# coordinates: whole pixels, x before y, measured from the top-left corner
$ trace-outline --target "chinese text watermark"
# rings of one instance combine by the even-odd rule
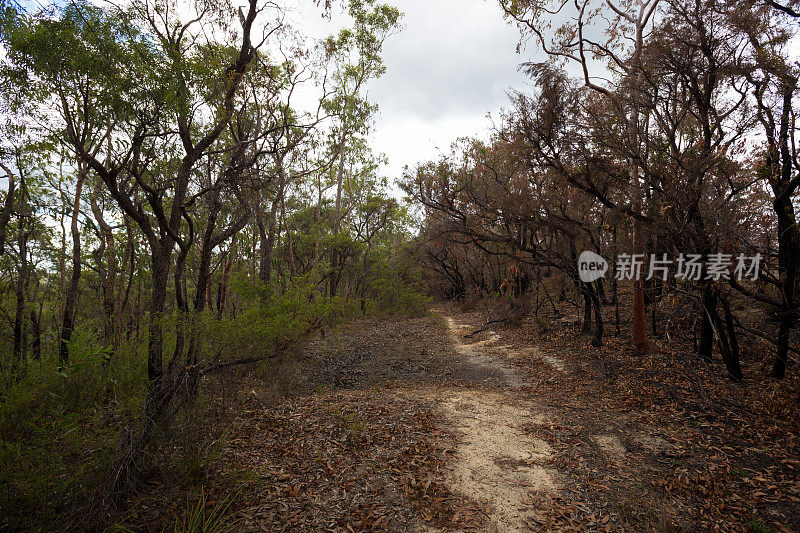
[[[685,254],[681,253],[675,259],[669,258],[667,254],[656,255],[634,254],[620,254],[615,262],[615,280],[649,280],[659,278],[664,282],[671,273],[675,279],[690,281],[710,280],[717,281],[735,278],[738,282],[747,279],[758,280],[762,258],[761,254],[750,256],[739,254],[712,253],[705,256],[698,254]],[[584,282],[589,283],[603,277],[609,269],[608,261],[594,252],[584,251],[578,259],[578,271],[580,279]]]

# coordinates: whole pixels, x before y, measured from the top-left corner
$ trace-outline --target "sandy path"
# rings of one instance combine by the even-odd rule
[[[453,491],[485,504],[490,524],[488,531],[531,531],[526,524],[536,511],[531,504],[531,492],[554,492],[553,471],[547,467],[553,453],[547,442],[525,435],[519,428],[522,424],[543,423],[547,419],[534,405],[516,398],[512,391],[522,386],[523,382],[514,368],[504,364],[503,359],[516,355],[508,347],[499,345],[500,336],[491,331],[485,332],[483,340],[468,343],[464,336],[475,329],[472,325],[458,324],[453,318],[444,316],[450,338],[456,352],[471,364],[503,377],[510,392],[497,392],[479,388],[463,389],[446,389],[432,392],[431,396],[438,404],[447,418],[461,435],[456,453],[457,459],[446,481]]]
[[[547,358],[534,347],[513,348],[496,332],[482,329],[479,323],[460,323],[461,317],[448,316],[447,308],[433,309],[433,316],[394,322],[363,322],[342,333],[328,344],[322,341],[317,348],[318,359],[324,363],[316,379],[346,389],[366,388],[388,382],[401,385],[394,388],[395,393],[435,406],[457,437],[456,452],[445,478],[449,490],[482,505],[488,522],[482,531],[509,532],[541,529],[535,518],[539,497],[556,492],[555,469],[551,467],[553,451],[547,443],[522,430],[523,426],[550,423],[549,410],[525,399],[525,381],[511,362],[517,357],[534,355],[557,371],[565,371],[563,362],[552,357]],[[437,531],[418,521],[413,529],[421,531]]]

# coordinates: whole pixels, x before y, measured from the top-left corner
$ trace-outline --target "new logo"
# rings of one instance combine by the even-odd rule
[[[583,251],[578,258],[578,272],[580,280],[586,283],[590,283],[599,279],[605,275],[609,268],[608,262],[602,256],[590,251]]]

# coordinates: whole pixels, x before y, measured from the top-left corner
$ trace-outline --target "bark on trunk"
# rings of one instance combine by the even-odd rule
[[[581,288],[581,292],[583,297],[584,303],[584,312],[583,319],[582,332],[586,333],[591,332],[592,310],[592,303],[590,293],[590,289],[584,284]]]
[[[124,223],[126,230],[126,243],[118,280],[118,286],[116,290],[116,299],[114,317],[114,352],[118,350],[122,340],[123,324],[126,314],[126,306],[128,303],[134,275],[135,259],[135,254],[132,229],[130,220],[127,215],[123,215]],[[124,271],[128,264],[128,270],[127,281]]]
[[[96,259],[102,290],[103,330],[104,342],[107,347],[111,348],[111,356],[117,350],[117,336],[115,332],[115,304],[114,291],[117,268],[114,238],[112,228],[105,220],[98,201],[103,181],[98,180],[93,190],[90,201],[92,213],[100,228],[102,243],[101,251]],[[107,255],[104,265],[102,255]]]
[[[80,209],[80,198],[85,178],[88,172],[88,166],[81,165],[77,177],[71,223],[72,249],[72,270],[66,294],[62,320],[59,347],[59,357],[60,363],[63,367],[69,359],[69,348],[74,328],[78,289],[81,273],[81,246],[78,220]]]
[[[601,301],[596,291],[592,291],[590,295],[594,311],[594,320],[595,324],[592,345],[598,348],[602,346],[602,341],[604,330],[604,325],[601,310]]]
[[[13,364],[17,369],[21,369],[25,367],[26,359],[26,345],[24,331],[25,316],[24,318],[26,301],[25,294],[25,284],[28,273],[27,248],[27,243],[28,235],[22,224],[20,224],[18,240],[18,246],[20,255],[19,260],[17,280],[15,286],[16,310],[13,333],[14,337],[14,359]]]
[[[42,308],[40,303],[39,311],[31,310],[30,314],[31,328],[31,332],[33,337],[31,346],[33,358],[37,361],[41,359],[42,352],[41,351],[41,316]]]
[[[6,171],[8,182],[8,188],[2,210],[0,213],[0,254],[4,253],[5,249],[6,233],[7,226],[11,218],[13,207],[15,190],[16,184],[14,174],[12,171],[4,166],[1,167]]]
[[[640,275],[639,278],[634,280],[634,289],[632,315],[633,314],[632,334],[634,347],[638,355],[643,355],[649,353],[650,349],[650,344],[646,331],[645,298],[643,280]],[[634,220],[633,225],[633,245],[635,254],[643,254],[643,249],[641,221]],[[638,183],[638,174],[635,179]]]
[[[729,303],[724,295],[720,300],[725,316],[725,322],[723,322],[717,314],[716,325],[719,332],[720,342],[720,349],[729,377],[737,383],[743,379],[743,375],[740,364],[739,355],[739,348],[733,319]]]
[[[283,194],[283,177],[281,177],[275,199],[273,200],[270,211],[267,229],[266,239],[263,244],[264,248],[262,251],[261,278],[267,287],[269,287],[272,279],[272,259],[275,240],[276,242],[277,214]]]
[[[775,196],[773,204],[778,221],[778,244],[779,274],[782,304],[777,343],[776,355],[771,374],[772,378],[781,379],[785,377],[788,360],[788,350],[791,334],[796,322],[796,287],[800,265],[800,233],[797,226],[793,200],[797,187],[792,178],[793,163],[796,155],[790,131],[794,120],[792,104],[798,81],[796,77],[783,76],[781,80],[781,93],[783,97],[781,117],[777,129],[775,124],[765,120],[763,113],[764,105],[760,97],[758,101],[769,142],[768,164],[772,170],[773,175],[770,181]]]
[[[777,341],[776,355],[771,374],[772,378],[781,379],[785,377],[788,360],[788,350],[791,333],[795,325],[795,292],[797,281],[797,274],[800,267],[799,249],[800,243],[797,234],[794,209],[790,200],[784,201],[782,196],[780,200],[776,199],[775,211],[778,215],[778,240],[779,272],[782,304]]]
[[[266,224],[261,210],[258,211],[257,222],[260,240],[259,261],[259,278],[264,283],[265,287],[269,287],[272,280],[272,258],[276,236],[277,218],[278,210],[283,200],[284,189],[286,181],[285,172],[279,162],[279,177],[274,199],[271,204]]]
[[[712,359],[714,336],[714,323],[718,317],[717,308],[717,298],[710,283],[706,283],[702,291],[701,310],[701,324],[700,339],[698,349],[698,354],[703,358],[708,360]]]
[[[286,218],[285,207],[285,191],[281,199],[280,210],[281,226],[286,239],[287,252],[289,261],[289,265],[290,279],[294,279],[296,272],[294,257],[294,253],[291,232],[289,231],[288,222]],[[286,280],[284,277],[284,285],[286,284]]]
[[[154,246],[151,254],[152,268],[151,278],[152,288],[150,306],[148,352],[148,380],[152,389],[163,374],[162,358],[163,352],[163,323],[167,292],[168,279],[170,267],[171,249],[165,250],[160,246]]]
[[[227,290],[228,278],[232,265],[233,255],[235,251],[236,239],[234,238],[229,249],[225,263],[223,268],[222,277],[220,281],[218,301],[218,318],[221,319],[224,313],[227,297]]]
[[[187,296],[185,270],[187,256],[192,243],[190,241],[189,244],[181,247],[177,257],[174,274],[174,278],[176,305],[176,342],[172,359],[169,366],[169,372],[174,373],[178,365],[183,359],[184,349],[186,345],[186,327],[188,319],[188,313],[189,309]]]
[[[343,139],[339,151],[339,163],[337,175],[337,184],[335,204],[334,235],[338,235],[341,230],[341,201],[342,189],[345,161],[345,145],[347,133],[346,130],[343,135]],[[331,253],[331,270],[329,283],[330,293],[331,299],[336,295],[339,278],[339,264],[341,260],[340,254],[335,249]]]

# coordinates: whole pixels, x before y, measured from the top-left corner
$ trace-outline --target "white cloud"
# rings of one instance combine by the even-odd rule
[[[488,0],[407,0],[395,3],[405,15],[403,19],[405,30],[385,43],[383,56],[387,69],[386,75],[370,84],[368,95],[381,106],[374,136],[374,148],[385,153],[389,159],[387,173],[390,178],[400,177],[403,166],[436,157],[439,149],[445,151],[457,137],[485,133],[491,124],[486,118],[487,112],[495,113],[508,102],[506,92],[511,87],[522,88],[525,78],[516,68],[523,59],[514,52],[519,37],[516,27],[507,25],[497,4]]]
[[[384,0],[397,6],[403,13],[403,31],[390,37],[385,44],[383,56],[387,71],[383,77],[370,83],[367,89],[369,98],[380,106],[380,115],[376,118],[372,144],[375,150],[386,154],[390,160],[385,172],[390,179],[400,178],[404,164],[410,166],[437,156],[440,149],[446,152],[451,142],[462,136],[485,135],[491,124],[485,117],[488,112],[495,113],[508,102],[506,94],[510,87],[521,89],[525,82],[525,76],[517,72],[517,64],[528,59],[515,53],[519,36],[517,28],[506,23],[498,5],[492,0]],[[346,17],[335,14],[332,21],[321,19],[317,8],[308,2],[290,16],[291,21],[313,37],[319,38],[334,32],[346,22]]]

